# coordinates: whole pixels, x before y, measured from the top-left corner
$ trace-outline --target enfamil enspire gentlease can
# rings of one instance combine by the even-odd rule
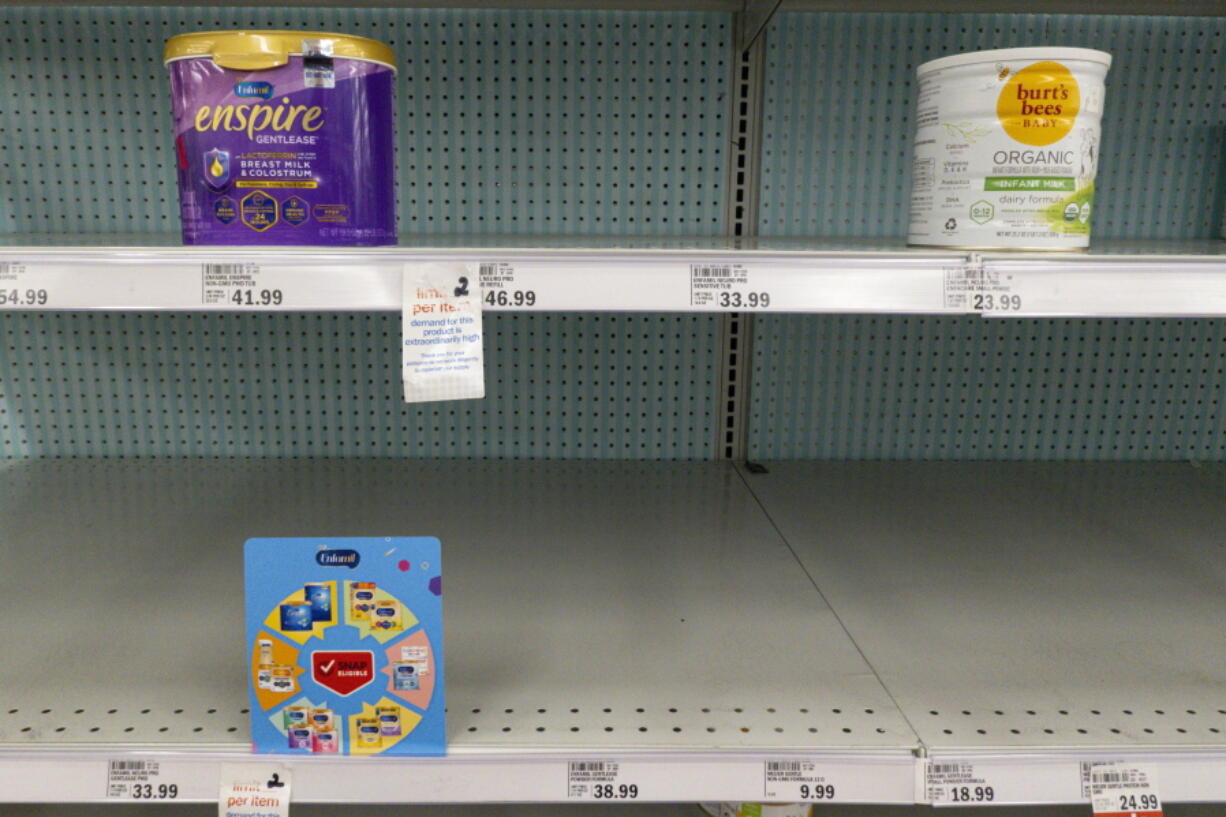
[[[997,50],[950,56],[924,63],[917,68],[919,87],[908,242],[912,244],[965,248],[1082,249],[1089,245],[1106,78],[1112,55],[1091,49],[1042,47]]]
[[[167,41],[164,56],[170,73],[184,243],[189,244],[238,245],[382,245],[396,243],[394,112],[395,63],[389,47],[376,41],[347,35],[296,31],[224,31],[178,35]]]

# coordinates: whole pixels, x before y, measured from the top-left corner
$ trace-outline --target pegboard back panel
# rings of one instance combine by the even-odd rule
[[[50,6],[6,8],[0,34],[0,193],[0,233],[179,233],[179,222],[168,79],[160,59],[164,40],[180,32],[239,28],[299,28],[366,35],[388,43],[398,57],[399,220],[401,233],[667,234],[710,235],[723,231],[728,66],[732,15],[703,12],[653,12],[313,8],[97,7]]]
[[[400,315],[379,313],[85,313],[13,313],[0,320],[0,458],[71,457],[349,457],[353,456],[703,460],[713,458],[720,322],[713,315],[543,313],[485,315],[486,400],[423,404],[403,403],[399,360]]]
[[[1226,448],[1226,320],[1163,319],[986,320],[975,317],[855,316],[761,316],[755,323],[749,459],[1225,460]]]
[[[1126,15],[788,13],[777,15],[768,32],[759,228],[763,236],[906,236],[907,228],[917,64],[940,56],[996,48],[1051,45],[1091,47],[1114,54],[1108,77],[1093,232],[1101,238],[1182,239],[1218,237],[1226,194],[1226,17],[1153,17]]]

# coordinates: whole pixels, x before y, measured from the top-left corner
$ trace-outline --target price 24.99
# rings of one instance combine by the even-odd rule
[[[1155,794],[1144,794],[1140,795],[1132,794],[1121,794],[1119,797],[1119,805],[1120,811],[1130,812],[1141,811],[1158,811],[1160,808],[1159,797]]]

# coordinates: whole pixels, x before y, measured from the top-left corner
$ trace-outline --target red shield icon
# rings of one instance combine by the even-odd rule
[[[312,653],[312,679],[318,684],[344,697],[374,681],[374,657],[371,651],[336,651],[318,650]]]

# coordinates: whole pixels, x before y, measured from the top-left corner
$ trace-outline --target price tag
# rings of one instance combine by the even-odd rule
[[[37,308],[52,306],[52,293],[48,286],[38,280],[26,263],[15,261],[0,261],[0,309]]]
[[[1096,817],[1161,817],[1162,811],[1155,774],[1151,768],[1134,764],[1120,762],[1082,763],[1083,794],[1090,798],[1092,809]]]
[[[604,760],[586,760],[568,762],[568,799],[619,801],[639,799],[640,795],[639,785],[626,770],[624,764],[616,761]]]
[[[756,310],[769,308],[771,304],[771,294],[765,287],[755,287],[751,280],[750,270],[744,264],[720,263],[690,264],[690,306],[695,307]]]
[[[996,800],[996,790],[983,775],[976,773],[973,764],[965,761],[929,761],[925,770],[925,783],[927,798],[933,805],[950,805],[990,803]]]
[[[156,761],[128,759],[114,759],[109,761],[106,797],[111,798],[139,800],[173,800],[179,798],[179,785],[162,776],[160,764]]]
[[[944,268],[944,306],[949,309],[988,315],[1019,313],[1025,304],[1022,295],[1016,291],[1014,276],[1011,272],[1002,272],[985,266],[982,260],[973,259],[965,265]]]
[[[483,307],[489,309],[505,309],[532,308],[537,306],[538,293],[537,288],[522,283],[523,275],[517,275],[516,266],[507,262],[480,262],[478,272],[481,285]]]
[[[285,301],[285,289],[263,281],[261,266],[253,262],[202,263],[201,268],[201,282],[202,306],[235,308],[266,308],[282,306]]]
[[[291,786],[291,773],[289,767],[282,764],[222,763],[218,805],[218,817],[289,817]]]
[[[837,791],[834,782],[827,776],[820,773],[815,762],[808,760],[767,760],[764,765],[764,800],[785,802],[830,801],[836,799]]]

